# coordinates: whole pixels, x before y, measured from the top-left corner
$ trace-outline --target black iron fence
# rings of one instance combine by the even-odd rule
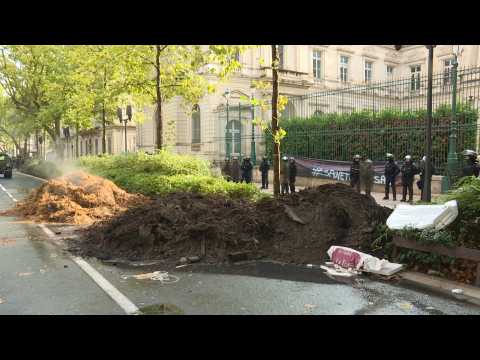
[[[424,155],[425,147],[427,76],[412,72],[411,76],[390,81],[374,83],[308,94],[300,97],[290,98],[287,106],[281,115],[280,126],[286,130],[287,134],[281,146],[282,152],[290,155],[329,160],[350,160],[355,153],[365,154],[373,160],[383,160],[387,151],[393,153],[399,158],[409,154],[419,159]],[[478,149],[479,138],[478,111],[480,96],[480,67],[457,70],[456,119],[458,123],[455,132],[457,139],[457,153],[466,148]],[[448,155],[449,137],[451,133],[453,72],[449,69],[433,75],[433,122],[432,126],[433,146],[432,156],[437,174],[444,174]],[[272,150],[267,146],[267,153]]]

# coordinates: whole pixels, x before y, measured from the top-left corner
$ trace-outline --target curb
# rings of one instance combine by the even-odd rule
[[[480,306],[480,287],[477,287],[439,277],[416,272],[404,271],[399,273],[399,277],[409,283],[423,287],[455,298],[459,300],[463,300],[476,305]],[[452,293],[452,289],[459,289],[463,290],[463,293],[458,295]]]

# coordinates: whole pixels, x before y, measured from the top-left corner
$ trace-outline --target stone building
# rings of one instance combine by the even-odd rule
[[[259,127],[251,124],[252,110],[247,99],[251,96],[268,99],[271,94],[254,89],[254,82],[260,80],[271,83],[271,46],[258,46],[240,55],[242,69],[233,74],[227,82],[218,86],[214,94],[207,95],[188,113],[183,110],[181,98],[175,98],[164,106],[165,132],[165,142],[170,149],[179,153],[193,154],[209,160],[220,160],[232,155],[250,154],[253,130],[257,149],[257,155],[261,155],[263,146]],[[405,45],[398,51],[394,45],[279,45],[280,68],[279,75],[279,93],[292,98],[329,90],[348,88],[352,86],[392,80],[403,77],[411,77],[412,81],[408,82],[407,87],[416,86],[416,79],[427,73],[427,59],[428,51],[424,45]],[[153,151],[155,142],[155,124],[153,120],[153,111],[148,109],[145,121],[137,127],[138,150]],[[438,45],[435,49],[434,72],[444,72],[447,81],[453,58],[453,45]],[[458,59],[461,67],[480,66],[479,45],[465,45]],[[308,108],[311,113],[329,111],[349,111],[349,107],[339,103],[332,108],[326,108],[325,104],[318,102]],[[288,112],[296,112],[293,101],[284,111]],[[254,116],[268,118],[269,114],[259,114],[258,108]],[[228,88],[230,94],[228,101],[225,95]]]

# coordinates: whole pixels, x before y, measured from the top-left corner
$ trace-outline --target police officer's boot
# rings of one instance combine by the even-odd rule
[[[403,185],[402,190],[402,199],[399,201],[403,202],[406,202],[407,188],[405,185]]]
[[[385,187],[385,195],[383,199],[384,200],[389,200],[389,189],[388,182]]]
[[[393,201],[396,201],[396,188],[395,184],[393,184],[392,189]]]

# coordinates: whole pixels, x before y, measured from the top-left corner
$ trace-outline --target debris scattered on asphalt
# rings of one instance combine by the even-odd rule
[[[332,261],[332,263],[338,267],[345,269],[354,274],[356,272],[350,270],[360,271],[387,276],[391,276],[403,269],[403,265],[401,264],[392,263],[384,259],[380,261],[380,259],[353,249],[341,246],[331,246],[327,252]]]
[[[155,272],[133,275],[126,275],[122,276],[123,279],[134,278],[138,280],[150,280],[159,281],[162,283],[174,283],[179,281],[179,277],[172,275],[165,271],[156,271]]]
[[[16,242],[16,240],[7,238],[0,238],[0,246],[11,246],[15,244]]]
[[[186,264],[188,263],[188,259],[186,257],[182,257],[182,259],[181,257],[179,261],[180,263],[181,264]]]
[[[402,309],[405,310],[409,310],[413,309],[413,304],[409,303],[410,302],[406,302],[404,303],[400,303],[396,304]]]
[[[176,266],[177,270],[179,268],[182,268],[187,266],[190,264],[182,264],[184,265],[180,265]]]
[[[67,268],[68,268],[68,265],[65,265],[62,267]]]
[[[33,275],[33,272],[23,272],[16,274],[20,277],[30,276]]]
[[[0,304],[6,303],[4,302],[6,301],[2,298],[0,298]]]
[[[427,272],[428,275],[443,277],[443,274],[440,272],[435,270],[429,269]]]
[[[452,289],[451,292],[455,294],[463,294],[464,292],[464,290],[462,289]]]

